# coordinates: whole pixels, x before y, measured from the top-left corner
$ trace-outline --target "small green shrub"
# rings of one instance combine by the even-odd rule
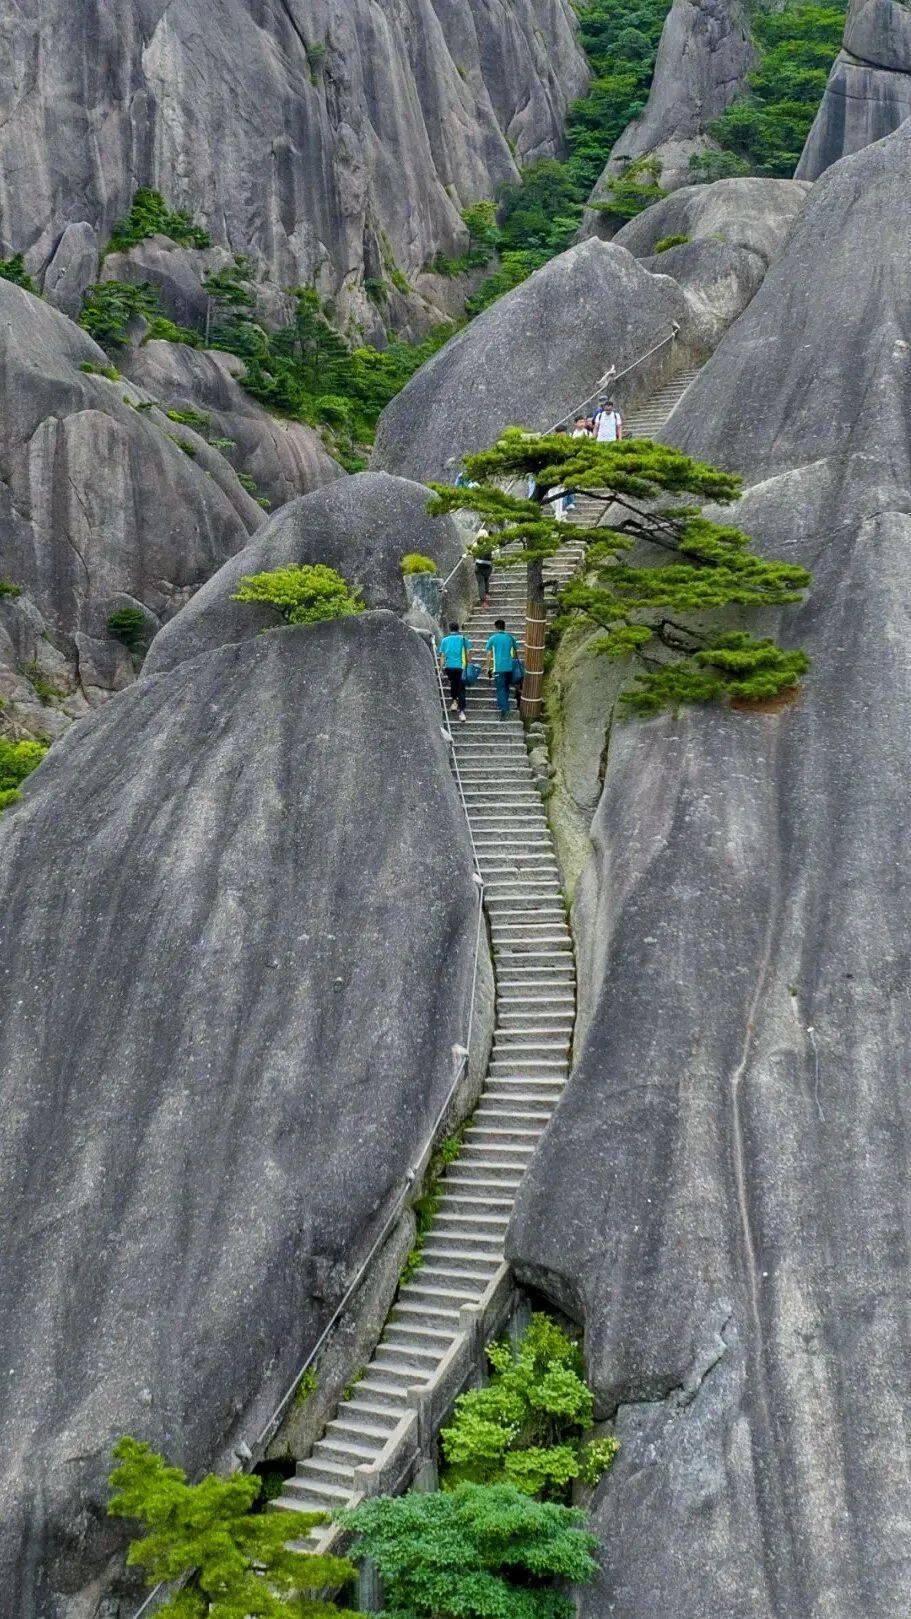
[[[614,1440],[595,1441],[596,1449],[583,1443],[583,1431],[593,1422],[594,1398],[585,1382],[581,1348],[548,1316],[538,1312],[533,1317],[516,1350],[508,1340],[488,1345],[487,1355],[494,1372],[487,1386],[462,1394],[456,1402],[453,1422],[440,1435],[450,1479],[468,1479],[480,1483],[510,1482],[523,1493],[561,1499],[573,1479],[583,1476],[594,1483],[609,1466],[618,1447]]]
[[[691,239],[688,234],[683,233],[667,235],[656,242],[653,249],[653,253],[657,255],[665,252],[676,246],[687,244]]]
[[[339,619],[357,614],[364,610],[365,604],[359,593],[351,588],[336,570],[323,564],[286,566],[243,578],[232,600],[273,606],[288,624],[303,625]]]
[[[393,265],[390,269],[389,273],[391,282],[394,288],[407,297],[411,291],[410,285],[404,273],[398,265]]]
[[[149,627],[146,617],[140,609],[128,606],[116,610],[108,616],[106,623],[107,632],[110,637],[119,641],[132,652],[139,652],[149,639]]]
[[[24,672],[42,703],[49,706],[65,694],[49,680],[42,670],[37,660],[32,660],[24,666]]]
[[[591,203],[592,209],[615,218],[627,220],[636,216],[654,203],[663,199],[668,194],[660,185],[661,164],[657,158],[643,157],[627,164],[623,172],[611,181],[603,198]]]
[[[157,314],[150,320],[149,329],[144,339],[144,343],[158,340],[181,344],[197,349],[203,347],[203,337],[191,328],[180,325],[163,315]]]
[[[441,1181],[445,1168],[456,1160],[461,1150],[467,1121],[458,1130],[443,1140],[433,1154],[426,1174],[422,1194],[415,1199],[413,1206],[416,1223],[415,1240],[407,1256],[399,1278],[400,1287],[411,1280],[418,1269],[422,1260],[424,1244],[435,1222],[442,1193]]]
[[[240,1473],[223,1479],[209,1473],[199,1484],[189,1485],[182,1469],[170,1466],[145,1443],[123,1437],[113,1451],[118,1464],[110,1476],[109,1516],[137,1520],[143,1532],[130,1544],[127,1565],[141,1569],[149,1585],[186,1581],[179,1593],[157,1611],[163,1619],[241,1619],[254,1614],[266,1619],[334,1619],[341,1611],[322,1598],[322,1591],[346,1585],[356,1571],[345,1559],[291,1551],[287,1545],[289,1526],[282,1513],[255,1511],[263,1486],[260,1478]],[[322,1519],[321,1513],[298,1515],[294,1529],[302,1535]]]
[[[106,252],[125,252],[138,243],[155,235],[164,235],[179,245],[203,249],[211,246],[211,237],[203,227],[195,224],[187,212],[172,209],[159,191],[144,187],[136,191],[128,216],[114,227]]]
[[[315,1366],[309,1366],[303,1374],[298,1384],[293,1397],[293,1407],[297,1410],[303,1409],[317,1389],[318,1381]]]
[[[195,460],[197,453],[197,446],[189,441],[180,438],[169,433],[168,437],[189,459]]]
[[[316,83],[317,79],[324,67],[327,54],[327,45],[321,41],[316,41],[305,45],[306,54],[312,82]]]
[[[690,181],[694,184],[712,184],[722,179],[741,177],[750,173],[750,165],[734,152],[710,149],[691,156],[689,162]]]
[[[22,587],[17,584],[5,579],[0,578],[0,600],[7,599],[16,599],[22,595]]]
[[[437,573],[437,567],[432,559],[419,553],[408,553],[401,558],[401,567],[403,574],[408,575],[423,573]]]
[[[554,1503],[536,1502],[510,1485],[481,1486],[465,1483],[450,1491],[368,1499],[340,1517],[343,1525],[357,1533],[353,1556],[372,1559],[383,1581],[386,1614],[410,1619],[571,1619],[575,1606],[564,1585],[587,1583],[597,1574],[594,1537],[587,1532],[583,1513]]]
[[[363,285],[366,295],[374,304],[385,305],[388,301],[388,288],[383,278],[375,276],[369,276],[364,279]]]
[[[112,382],[121,380],[121,374],[114,365],[103,366],[87,361],[81,363],[80,369],[84,374],[100,376]]]
[[[38,767],[48,750],[49,742],[34,740],[14,742],[0,736],[0,812],[19,799],[21,783]]]
[[[121,347],[127,342],[127,329],[130,322],[139,317],[150,319],[158,312],[157,297],[148,282],[137,285],[116,281],[109,281],[89,286],[84,295],[83,306],[78,323],[103,347]]]
[[[167,410],[166,415],[170,421],[190,428],[204,436],[211,426],[211,418],[209,414],[192,409],[181,410],[172,408]]]
[[[30,274],[26,271],[23,254],[19,253],[7,259],[0,259],[0,279],[7,280],[29,292],[37,295],[37,286]]]

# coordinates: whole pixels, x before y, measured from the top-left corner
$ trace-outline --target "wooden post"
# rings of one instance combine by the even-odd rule
[[[522,690],[521,713],[523,720],[527,723],[539,719],[543,705],[543,674],[546,625],[543,579],[543,565],[540,560],[528,563],[528,579],[525,636],[525,677]]]

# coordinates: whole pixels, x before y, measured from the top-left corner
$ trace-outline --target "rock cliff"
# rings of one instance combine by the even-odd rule
[[[894,132],[911,114],[911,10],[904,0],[851,0],[842,50],[833,66],[823,101],[797,168],[797,178],[815,180],[834,162]]]
[[[26,252],[31,268],[70,295],[139,185],[153,185],[208,224],[218,245],[251,255],[279,286],[313,283],[371,324],[376,321],[362,284],[395,268],[433,292],[421,270],[434,255],[466,244],[459,210],[516,175],[516,164],[554,152],[561,142],[567,103],[584,90],[588,71],[576,37],[571,0],[407,0],[392,7],[375,0],[244,0],[116,0],[115,5],[72,5],[69,0],[1,0],[0,34],[7,46],[0,62],[0,212],[4,244]]]
[[[727,108],[741,90],[757,56],[750,36],[748,6],[743,0],[673,0],[660,42],[649,100],[640,117],[632,121],[616,143],[604,173],[592,196],[596,201],[629,161],[653,155],[661,165],[661,182],[668,190],[688,183],[690,157],[712,144],[707,135],[709,124]],[[592,213],[587,216],[587,229],[596,235],[608,229],[603,215]]]
[[[581,1604],[584,1615],[679,1619],[900,1619],[911,1583],[911,1498],[906,1445],[911,1364],[905,1318],[910,1283],[908,1041],[906,782],[911,769],[906,609],[911,512],[911,255],[907,205],[911,123],[837,166],[816,187],[783,253],[668,425],[683,449],[743,473],[748,487],[738,518],[762,542],[815,571],[810,600],[783,628],[814,657],[806,688],[794,704],[769,713],[699,712],[613,728],[590,859],[574,901],[583,1001],[576,1070],[521,1192],[508,1247],[521,1275],[584,1320],[587,1362],[602,1412],[615,1412],[624,1453],[594,1501],[604,1574]]]
[[[194,1472],[231,1462],[230,1446],[255,1438],[376,1234],[447,1093],[457,1068],[453,1046],[464,1038],[475,951],[477,901],[468,836],[439,729],[439,701],[427,647],[392,613],[374,608],[360,617],[304,629],[225,626],[211,613],[191,646],[71,729],[0,822],[0,975],[5,1013],[0,1021],[0,1195],[5,1213],[0,1275],[5,1393],[0,1421],[0,1611],[6,1619],[64,1619],[95,1613],[116,1567],[121,1533],[103,1516],[110,1443],[125,1430],[146,1437]],[[368,477],[359,505],[373,514],[374,590],[364,541],[359,577],[372,604],[414,533],[415,490]],[[329,512],[309,531],[289,506],[293,544],[272,524],[275,555],[305,544],[317,560]]]

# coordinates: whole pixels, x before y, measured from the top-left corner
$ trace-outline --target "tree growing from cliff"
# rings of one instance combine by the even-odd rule
[[[736,527],[709,520],[692,500],[729,504],[740,496],[740,479],[645,438],[606,443],[561,434],[539,435],[511,427],[490,450],[464,458],[467,486],[434,485],[433,514],[472,511],[484,528],[475,550],[488,555],[497,547],[502,565],[528,565],[524,717],[535,718],[540,711],[543,662],[544,562],[570,541],[583,542],[587,549],[585,571],[564,590],[561,603],[568,614],[582,614],[604,630],[596,649],[613,660],[637,659],[640,671],[620,699],[626,710],[646,715],[680,704],[730,700],[745,703],[770,700],[794,689],[809,666],[805,654],[735,628],[711,632],[704,620],[722,611],[766,609],[799,602],[811,579],[805,568],[753,554],[749,537]],[[566,488],[600,502],[603,520],[587,526],[557,519],[557,503]],[[515,491],[516,479],[534,484],[528,499]],[[677,504],[659,505],[669,495]]]
[[[464,1483],[452,1491],[368,1499],[341,1519],[358,1534],[352,1555],[370,1557],[376,1565],[383,1583],[385,1613],[391,1619],[512,1619],[571,1619],[575,1607],[564,1585],[586,1583],[596,1575],[595,1538],[585,1531],[584,1513],[556,1504],[535,1501],[509,1484],[483,1485]]]
[[[149,1584],[182,1584],[182,1588],[157,1612],[168,1619],[347,1619],[347,1613],[321,1597],[321,1591],[342,1587],[357,1573],[346,1559],[291,1551],[286,1544],[291,1528],[283,1513],[254,1513],[262,1482],[252,1475],[237,1475],[225,1480],[209,1474],[198,1485],[189,1484],[182,1469],[169,1465],[146,1444],[125,1436],[113,1451],[118,1464],[109,1478],[113,1494],[107,1510],[111,1516],[138,1521],[144,1532],[130,1544],[126,1562],[143,1571]],[[320,1514],[295,1515],[293,1534],[304,1534],[323,1519]]]
[[[179,245],[200,249],[211,247],[211,237],[205,228],[196,224],[187,212],[172,209],[160,192],[143,186],[136,191],[128,215],[114,227],[106,252],[128,252],[131,247],[157,234],[163,235]]]
[[[26,269],[23,255],[18,253],[6,259],[0,258],[0,279],[5,279],[27,291],[36,294],[38,290],[33,279]]]
[[[458,1397],[452,1422],[441,1432],[443,1451],[449,1466],[447,1478],[486,1483],[509,1482],[526,1494],[562,1500],[574,1478],[593,1485],[610,1467],[619,1445],[612,1437],[584,1443],[583,1432],[593,1421],[594,1397],[584,1380],[584,1368],[580,1346],[549,1316],[536,1312],[516,1349],[508,1339],[488,1345],[487,1356],[494,1372],[489,1382]]]
[[[260,604],[274,607],[286,623],[293,625],[306,625],[355,615],[364,610],[364,601],[358,592],[350,587],[337,571],[323,564],[289,565],[242,578],[232,599],[243,603]]]

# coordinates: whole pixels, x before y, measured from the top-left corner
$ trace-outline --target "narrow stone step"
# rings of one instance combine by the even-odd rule
[[[309,1500],[315,1504],[309,1507],[303,1506],[302,1510],[330,1511],[338,1508],[349,1500],[353,1490],[352,1485],[319,1477],[318,1472],[312,1476],[302,1471],[309,1463],[300,1463],[297,1475],[286,1480],[282,1491],[302,1503]]]
[[[385,1442],[398,1424],[401,1418],[401,1411],[397,1412],[390,1407],[377,1405],[370,1401],[358,1398],[344,1401],[332,1425],[354,1432],[362,1432]]]
[[[337,1462],[341,1468],[373,1463],[388,1443],[389,1434],[380,1435],[379,1442],[372,1444],[362,1442],[366,1437],[361,1429],[355,1431],[361,1438],[349,1437],[347,1432],[339,1432],[335,1422],[329,1425],[326,1435],[314,1445],[311,1460]]]

